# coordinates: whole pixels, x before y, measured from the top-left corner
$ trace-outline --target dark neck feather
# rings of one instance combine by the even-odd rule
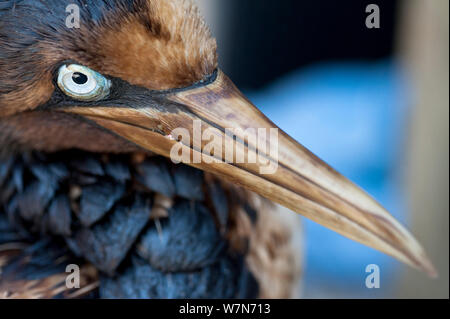
[[[206,180],[203,172],[184,165],[175,165],[164,158],[126,155],[95,154],[77,151],[66,151],[53,154],[34,152],[16,156],[0,163],[0,222],[9,220],[19,234],[24,234],[24,240],[47,236],[63,238],[70,251],[66,249],[64,253],[80,256],[94,265],[99,271],[100,281],[99,292],[101,297],[110,298],[255,298],[258,293],[258,285],[245,264],[244,257],[247,251],[237,251],[230,248],[227,234],[231,229],[231,221],[234,203],[248,210],[253,220],[255,212],[245,203],[236,202],[237,196],[228,193],[214,180]],[[22,269],[17,269],[15,276],[0,276],[0,291],[4,282],[8,280],[31,280],[42,277],[42,267],[33,270],[32,265],[34,259],[24,255],[25,264]],[[58,257],[49,249],[38,252],[41,260],[51,260]],[[0,231],[0,245],[8,243],[7,232]],[[64,272],[63,263],[59,269]],[[28,262],[31,269],[26,268]]]

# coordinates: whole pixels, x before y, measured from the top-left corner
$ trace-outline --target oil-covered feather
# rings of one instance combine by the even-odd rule
[[[82,193],[80,205],[80,210],[78,216],[83,226],[88,227],[92,225],[98,221],[110,210],[117,200],[121,198],[125,192],[125,186],[122,184],[104,181],[90,186],[87,186],[82,189]]]
[[[131,178],[131,174],[129,168],[126,164],[126,162],[118,160],[110,160],[105,166],[106,174],[110,176],[115,180],[123,183],[130,179]]]
[[[150,208],[149,201],[139,198],[133,201],[131,206],[120,205],[110,214],[106,220],[90,228],[84,228],[75,234],[76,243],[84,257],[95,265],[99,269],[111,275],[114,274],[115,269],[117,268],[128,252],[138,236],[148,221]]]
[[[72,217],[69,200],[66,195],[58,195],[52,202],[49,207],[48,212],[45,216],[44,226],[47,231],[45,232],[57,235],[67,236],[71,236],[71,229]]]
[[[224,243],[211,215],[207,208],[201,204],[190,202],[186,200],[180,200],[173,208],[169,210],[169,218],[158,222],[162,223],[160,231],[157,227],[150,227],[143,236],[138,249],[139,254],[144,258],[150,262],[153,267],[167,271],[184,271],[196,269],[210,265],[216,261],[219,254],[223,251]]]
[[[90,156],[78,156],[74,158],[70,161],[71,166],[75,169],[81,172],[94,175],[102,176],[104,175],[104,171],[101,163],[99,159],[98,159],[92,155]]]
[[[134,258],[132,265],[121,275],[114,279],[106,277],[101,277],[100,294],[101,298],[150,299],[161,298],[165,299],[172,298],[234,298],[239,294],[237,281],[240,276],[239,269],[229,257],[223,256],[218,262],[210,266],[191,272],[172,272],[168,273],[157,270],[143,260],[138,258]],[[255,294],[246,296],[249,298]]]
[[[21,216],[26,220],[30,221],[41,216],[55,193],[56,186],[49,183],[42,183],[38,181],[34,181],[25,188],[24,192],[17,195],[18,205]]]
[[[10,173],[11,168],[13,163],[13,158],[7,158],[9,159],[1,160],[0,161],[0,187],[1,187]]]
[[[176,190],[176,194],[181,197],[192,200],[204,200],[203,180],[204,180],[202,171],[192,167],[185,165],[178,165],[173,168],[174,171],[173,174]]]
[[[147,188],[152,191],[161,193],[168,197],[172,197],[175,193],[175,186],[170,173],[167,163],[164,159],[156,158],[158,159],[149,159],[145,161],[137,167],[137,180],[143,185]]]

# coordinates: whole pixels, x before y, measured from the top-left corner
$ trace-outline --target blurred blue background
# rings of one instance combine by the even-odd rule
[[[370,30],[365,27],[365,1],[350,0],[343,3],[331,0],[311,1],[285,0],[281,1],[229,0],[226,5],[220,4],[220,13],[209,19],[218,38],[221,67],[254,103],[272,120],[295,139],[373,196],[404,223],[408,217],[396,178],[398,154],[401,150],[408,100],[406,78],[394,58],[394,33],[396,22],[397,1],[385,0],[377,2],[383,13],[382,21],[383,29]],[[301,287],[303,297],[317,298],[338,297],[388,297],[392,295],[398,263],[389,257],[348,239],[315,223],[303,218],[304,274]],[[366,268],[370,263],[380,266],[381,289],[365,288]]]
[[[359,185],[378,200],[402,222],[406,222],[405,205],[396,177],[397,157],[403,143],[408,102],[406,93],[407,87],[404,75],[394,61],[389,59],[374,63],[324,63],[308,67],[284,76],[268,86],[255,92],[246,92],[249,97],[264,113],[289,134],[344,175]],[[341,298],[345,294],[352,296],[371,297],[390,296],[398,262],[387,256],[345,238],[311,221],[304,218],[306,271],[304,281],[304,295],[311,297],[317,296],[324,297],[321,287],[326,286],[328,294],[333,295],[333,285]],[[373,263],[380,266],[383,286],[378,289],[370,289],[365,288],[366,266]]]

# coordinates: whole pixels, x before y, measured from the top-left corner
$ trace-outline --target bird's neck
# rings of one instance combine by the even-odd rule
[[[54,152],[71,149],[78,149],[95,153],[127,153],[139,151],[138,147],[127,141],[92,123],[86,121],[74,116],[58,112],[49,112],[44,111],[25,113],[5,118],[0,118],[0,157],[5,157],[9,155],[29,151]]]

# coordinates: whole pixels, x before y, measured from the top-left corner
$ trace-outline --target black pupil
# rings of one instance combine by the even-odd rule
[[[87,83],[88,79],[88,78],[85,74],[77,72],[75,72],[72,77],[73,81],[77,84],[79,85],[83,85],[83,84]]]

